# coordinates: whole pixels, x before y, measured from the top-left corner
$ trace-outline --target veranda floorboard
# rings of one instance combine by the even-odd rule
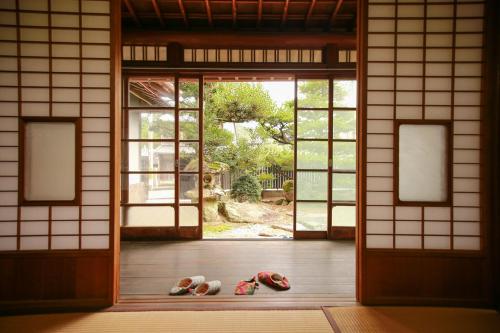
[[[221,279],[222,289],[216,297],[225,297],[232,296],[237,282],[267,270],[282,273],[289,278],[292,288],[287,291],[276,291],[262,285],[254,295],[260,297],[284,298],[291,297],[325,297],[355,299],[355,246],[353,241],[301,240],[251,241],[247,240],[204,240],[198,241],[147,242],[121,242],[120,294],[128,299],[136,297],[142,299],[146,296],[168,298],[168,290],[182,277],[193,275],[203,275],[209,280]]]

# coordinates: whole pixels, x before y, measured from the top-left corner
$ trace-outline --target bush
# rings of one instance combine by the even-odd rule
[[[283,182],[283,185],[282,185],[285,198],[288,202],[289,202],[293,201],[294,197],[294,181],[291,179]]]
[[[240,202],[248,201],[255,202],[260,200],[261,196],[262,187],[258,181],[254,176],[250,175],[244,175],[237,179],[234,183],[232,187],[231,193],[231,197],[235,199]]]
[[[287,193],[293,192],[294,188],[294,184],[293,180],[289,179],[289,180],[284,181],[282,187],[283,187],[283,191]]]

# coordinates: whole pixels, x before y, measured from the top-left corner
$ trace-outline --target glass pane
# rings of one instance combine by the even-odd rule
[[[180,129],[180,140],[198,140],[199,136],[199,121],[198,117],[199,113],[196,111],[182,111],[179,113]]]
[[[297,200],[327,200],[328,182],[328,172],[312,172],[297,172]]]
[[[333,123],[333,139],[356,139],[356,111],[333,111],[332,115]]]
[[[447,200],[447,157],[448,153],[447,144],[447,127],[442,125],[412,125],[408,124],[399,126],[399,199],[405,201],[412,201],[441,202]]]
[[[173,142],[128,142],[128,171],[174,171],[175,151],[175,146]],[[123,170],[126,170],[125,165]]]
[[[199,161],[198,154],[199,144],[196,142],[181,142],[179,145],[180,166],[180,171],[185,171],[194,172],[199,170],[198,165]]]
[[[333,170],[351,170],[356,171],[356,142],[332,142],[333,149],[332,147],[333,153]]]
[[[332,201],[356,201],[356,174],[346,174],[332,173]]]
[[[298,88],[297,95],[297,102],[298,108],[328,108],[328,97],[329,93],[328,88],[329,84],[328,80],[297,80],[297,87]]]
[[[76,127],[75,123],[69,122],[28,122],[25,127],[24,140],[25,145],[24,150],[24,197],[28,200],[74,200],[76,191],[75,187],[76,183],[75,167],[76,163],[75,155],[76,145]]]
[[[355,227],[356,221],[356,206],[334,206],[332,209],[332,226]]]
[[[199,195],[198,190],[198,174],[180,174],[180,203],[197,203]]]
[[[179,102],[180,108],[199,108],[199,79],[181,79],[179,82]]]
[[[304,139],[328,139],[328,111],[306,111],[298,110],[297,113],[297,137]]]
[[[315,203],[297,202],[296,213],[296,229],[300,231],[326,231],[327,225],[327,203]]]
[[[165,226],[164,227],[170,226],[175,226],[175,211],[173,207],[157,206],[150,206],[148,207],[125,207],[123,211],[124,211],[124,219],[123,217],[124,226],[131,227]]]
[[[175,89],[174,78],[170,77],[171,78],[142,78],[130,79],[129,84],[129,107],[175,107]]]
[[[316,141],[312,142],[301,141],[297,143],[297,169],[328,169],[328,142],[320,142]]]
[[[194,206],[180,206],[179,224],[181,227],[184,226],[198,226],[198,207]]]
[[[173,174],[128,174],[128,189],[129,203],[174,203],[175,195],[175,178]]]
[[[133,139],[175,139],[175,120],[174,111],[165,111],[159,112],[143,110],[131,110],[127,113],[129,114],[128,123],[128,138]]]
[[[357,81],[353,80],[334,80],[333,103],[334,107],[350,107],[355,108],[357,103],[356,104],[356,99]]]

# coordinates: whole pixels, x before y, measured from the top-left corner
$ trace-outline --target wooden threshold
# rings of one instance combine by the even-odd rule
[[[166,297],[163,295],[143,295],[139,297],[135,296],[131,297],[121,297],[117,303],[112,307],[105,310],[108,311],[150,311],[173,310],[220,310],[273,309],[320,309],[325,306],[357,306],[358,304],[354,297],[326,297],[319,295],[303,296],[281,297],[257,296],[258,295],[246,296],[206,296],[202,297],[188,296],[178,296]]]

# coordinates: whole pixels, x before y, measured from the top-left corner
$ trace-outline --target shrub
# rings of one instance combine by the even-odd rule
[[[235,199],[240,202],[247,201],[255,202],[260,200],[261,196],[262,187],[258,181],[254,176],[250,175],[243,175],[237,179],[234,183],[232,187],[231,193],[231,197]]]
[[[289,179],[289,180],[284,181],[282,187],[283,187],[283,191],[287,193],[293,192],[294,188],[294,184],[293,180]]]
[[[294,181],[290,179],[283,182],[283,185],[282,185],[285,198],[288,202],[289,202],[293,201],[294,197]]]

